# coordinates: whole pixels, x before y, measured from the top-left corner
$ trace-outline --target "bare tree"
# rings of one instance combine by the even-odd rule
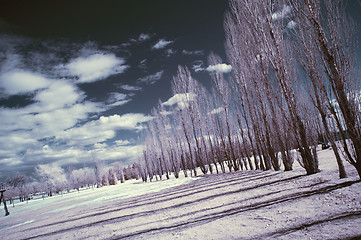
[[[306,24],[304,30],[307,35],[311,36],[313,41],[313,47],[320,53],[321,64],[326,74],[327,84],[330,85],[334,96],[339,106],[342,117],[346,127],[347,134],[352,144],[353,154],[348,156],[348,160],[357,170],[361,178],[361,138],[360,129],[358,126],[358,118],[359,114],[354,104],[354,99],[350,98],[350,88],[355,80],[352,74],[354,66],[353,61],[354,43],[354,24],[347,15],[345,9],[345,1],[334,1],[326,0],[322,1],[310,0],[306,1],[295,1],[291,3],[297,15],[297,19]],[[344,130],[339,128],[339,132]]]
[[[313,40],[313,37],[307,33],[303,27],[296,30],[294,48],[298,56],[299,61],[302,67],[304,72],[307,74],[310,81],[308,88],[307,86],[309,96],[316,109],[318,110],[326,137],[332,148],[338,164],[340,178],[344,178],[348,176],[347,175],[333,135],[330,130],[329,124],[327,120],[328,111],[328,107],[331,107],[333,110],[333,106],[325,103],[330,102],[330,98],[327,89],[321,67],[319,52],[318,52]]]
[[[164,140],[165,140],[160,134],[162,133],[160,132],[163,127],[161,123],[155,119],[152,120],[148,122],[148,127],[151,133],[152,138],[154,147],[159,150],[159,153],[157,159],[159,166],[159,171],[158,176],[159,174],[160,179],[162,179],[163,174],[166,174],[166,178],[169,179],[169,164],[165,154],[165,144]],[[157,112],[153,112],[154,115]]]
[[[195,176],[196,174],[196,167],[199,166],[202,172],[206,173],[208,170],[202,158],[202,148],[199,140],[202,136],[200,131],[199,131],[201,127],[198,120],[199,115],[197,111],[196,103],[194,99],[199,86],[197,86],[198,84],[193,78],[189,70],[185,67],[179,66],[177,74],[173,79],[173,91],[174,95],[181,96],[178,104],[182,104],[178,108],[178,112],[180,117],[183,130],[188,146],[189,154],[191,163],[196,165],[192,166]],[[186,126],[190,126],[191,131],[189,132]]]
[[[221,106],[223,110],[224,123],[226,127],[228,144],[229,148],[230,161],[233,163],[233,167],[235,171],[239,170],[238,165],[236,161],[237,158],[235,153],[235,149],[234,145],[232,141],[232,136],[230,124],[229,113],[229,107],[231,99],[230,96],[230,86],[225,80],[222,72],[216,71],[212,71],[210,72],[213,82],[214,86],[220,98],[222,104]],[[222,64],[222,60],[217,54],[211,53],[208,58],[209,65],[213,65]],[[229,149],[225,149],[226,152]]]
[[[241,2],[232,0],[230,2],[230,14],[228,18],[227,24],[230,25],[226,31],[230,50],[241,51],[234,47],[240,45],[239,41],[244,39],[246,44],[250,44],[259,47],[250,54],[257,58],[251,59],[245,59],[246,62],[257,61],[259,57],[269,63],[269,70],[272,70],[274,79],[278,85],[278,88],[286,104],[296,139],[298,148],[301,154],[304,167],[305,167],[307,174],[312,174],[318,172],[318,165],[310,146],[313,144],[310,140],[308,131],[300,115],[297,101],[293,87],[292,81],[295,77],[292,70],[292,54],[290,54],[289,44],[284,38],[283,16],[288,12],[282,9],[283,5],[278,1],[268,2],[270,1],[245,1]],[[238,54],[230,53],[231,61],[236,69],[238,67],[236,63],[243,54]],[[279,8],[278,12],[274,12],[275,7]],[[245,54],[250,55],[247,51]]]

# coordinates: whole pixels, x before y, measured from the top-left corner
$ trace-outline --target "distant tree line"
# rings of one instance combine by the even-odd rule
[[[361,108],[360,81],[356,73],[356,25],[346,12],[346,1],[338,0],[229,0],[229,11],[225,13],[224,27],[226,35],[225,47],[228,61],[232,67],[232,74],[225,74],[221,58],[214,53],[208,56],[210,76],[214,87],[209,91],[195,80],[187,67],[179,66],[177,75],[173,77],[172,86],[173,97],[166,102],[161,102],[152,110],[153,119],[148,124],[148,128],[144,134],[144,149],[140,157],[141,175],[144,181],[167,178],[172,174],[178,178],[181,171],[186,177],[190,174],[196,176],[198,169],[204,174],[251,169],[280,170],[282,166],[285,171],[291,170],[295,158],[305,170],[307,174],[316,174],[319,170],[316,148],[319,142],[330,143],[337,160],[340,178],[347,177],[342,161],[343,157],[356,168],[361,178]]]
[[[62,194],[73,190],[80,191],[81,188],[90,188],[114,185],[119,183],[123,183],[127,180],[134,179],[139,179],[140,177],[138,164],[134,163],[125,167],[119,162],[114,163],[112,167],[107,167],[100,161],[93,157],[93,168],[87,167],[76,169],[69,169],[66,171],[62,168],[54,164],[46,165],[38,165],[35,169],[35,174],[37,179],[30,179],[23,174],[17,173],[14,175],[0,181],[0,189],[7,189],[4,193],[5,200],[9,202],[9,204],[15,204],[15,201],[23,202],[31,199],[35,196],[45,198],[46,196],[50,197],[56,194]]]

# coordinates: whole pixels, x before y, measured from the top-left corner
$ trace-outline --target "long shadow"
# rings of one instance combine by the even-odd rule
[[[244,212],[253,210],[281,203],[295,200],[304,197],[306,197],[317,194],[325,194],[334,190],[349,186],[355,183],[357,183],[360,181],[349,181],[343,183],[325,187],[320,189],[291,194],[286,196],[282,196],[271,200],[234,208],[220,212],[216,213],[208,214],[198,218],[190,219],[185,222],[157,228],[151,228],[125,235],[120,235],[116,236],[116,239],[133,237],[138,235],[155,231],[159,231],[172,229],[180,227],[191,227],[198,224],[203,224],[226,217],[230,216]],[[360,213],[356,211],[355,215],[360,215]]]
[[[151,195],[156,195],[151,198],[147,198],[143,194],[142,200],[134,199],[121,202],[122,206],[110,209],[109,210],[109,206],[106,211],[98,212],[68,219],[51,223],[37,227],[29,228],[25,230],[39,229],[41,227],[47,227],[74,221],[78,220],[82,220],[85,218],[89,218],[97,216],[104,215],[115,212],[131,208],[141,207],[142,206],[152,205],[155,203],[151,200],[155,200],[158,203],[160,203],[178,199],[181,197],[183,198],[195,194],[193,193],[209,192],[220,187],[214,186],[209,188],[202,191],[191,189],[192,193],[184,194],[184,192],[179,193],[176,189],[171,192],[164,193],[164,196],[160,196],[156,193]],[[241,191],[245,191],[256,188],[271,184],[274,182],[269,182],[268,184],[264,183],[259,185],[241,189],[232,192],[222,193],[208,197],[199,199],[195,201],[189,201],[178,205],[174,205],[166,208],[179,207],[185,205],[194,203],[210,199],[228,194],[233,194]],[[266,178],[263,176],[258,176],[253,178],[248,175],[247,181],[256,180]],[[125,215],[125,217],[133,217],[141,213],[135,213],[137,214]],[[158,210],[150,211],[144,213],[148,214],[153,213]],[[267,178],[280,173],[266,175]],[[285,181],[289,179],[283,179],[275,181],[276,182]],[[290,178],[290,179],[294,179],[303,176],[302,175]],[[231,184],[226,185],[226,186],[239,184],[238,180],[237,183]],[[95,209],[98,211],[103,210],[100,208]],[[165,196],[166,198],[161,199]],[[242,179],[245,177],[243,175]],[[127,206],[130,204],[132,206]]]
[[[263,235],[257,236],[257,238],[262,239],[268,237],[274,238],[277,239],[277,237],[287,235],[305,228],[325,223],[331,223],[338,220],[345,219],[353,219],[360,218],[361,214],[361,211],[355,211],[351,212],[346,212],[322,219],[317,220],[310,223],[306,223],[286,229],[269,233]]]
[[[284,202],[291,201],[304,197],[306,197],[317,194],[324,194],[334,190],[349,186],[360,181],[349,181],[342,183],[338,184],[324,187],[324,188],[286,195],[271,200],[234,208],[215,213],[204,215],[204,216],[192,219],[188,219],[187,221],[157,228],[152,228],[139,231],[129,234],[116,236],[116,239],[133,237],[138,235],[155,231],[159,231],[177,228],[180,227],[189,227],[193,226],[197,224],[203,224],[219,219],[241,213],[247,211],[253,210],[277,204]],[[199,202],[199,200],[195,200],[187,203],[175,205],[152,211],[142,212],[142,213],[126,215],[126,216],[110,218],[70,228],[66,228],[59,230],[34,236],[31,238],[50,236],[50,235],[62,233],[70,230],[74,230],[89,227],[100,224],[105,223],[109,224],[114,222],[118,222],[122,221],[136,217],[139,217],[153,213],[157,211],[164,211],[168,209],[171,209],[196,202]],[[296,176],[288,179],[294,179],[301,176]],[[279,182],[279,180],[273,182]]]
[[[210,191],[220,188],[222,185],[227,186],[237,185],[243,182],[256,181],[254,180],[264,179],[278,174],[281,172],[273,172],[269,174],[263,174],[265,172],[257,172],[253,175],[241,175],[241,177],[233,178],[233,179],[221,182],[221,180],[214,182],[207,179],[201,180],[199,181],[203,181],[202,183],[198,182],[191,183],[186,185],[178,186],[160,193],[153,194],[147,198],[148,195],[143,195],[141,200],[136,202],[141,206],[139,203],[155,200],[159,202],[170,200],[178,198],[179,197],[171,198],[168,197],[174,196],[178,196],[178,195],[182,197],[191,195],[195,193]],[[122,204],[126,203],[123,201],[118,204]],[[200,187],[199,184],[203,184]],[[168,198],[163,200],[162,198]],[[129,200],[133,202],[135,200]],[[219,176],[214,176],[217,178]],[[260,174],[263,175],[259,176]]]

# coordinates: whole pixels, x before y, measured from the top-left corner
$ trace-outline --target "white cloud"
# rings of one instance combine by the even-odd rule
[[[186,107],[189,103],[195,99],[196,95],[192,93],[186,93],[182,94],[176,94],[170,98],[165,102],[164,101],[163,105],[168,106],[172,106],[177,104],[180,108],[182,108]]]
[[[288,16],[291,12],[291,7],[286,5],[284,5],[282,10],[276,12],[272,14],[272,18],[273,20],[277,20],[282,19]]]
[[[117,146],[122,146],[131,144],[130,143],[130,141],[126,140],[116,140],[115,142]]]
[[[96,104],[89,102],[84,102],[86,103],[73,105],[72,107],[59,109],[52,111],[38,114],[33,117],[35,122],[40,127],[34,127],[32,131],[35,137],[40,138],[56,136],[62,133],[65,129],[69,129],[75,125],[81,120],[86,120],[90,112],[94,112],[98,110],[99,112],[99,108]]]
[[[107,125],[107,127],[111,127],[116,129],[135,130],[142,130],[143,128],[144,127],[140,124],[146,122],[152,119],[152,117],[144,115],[145,114],[139,113],[130,113],[120,116],[116,114],[108,117],[103,116],[99,118],[99,123],[97,124],[103,125]]]
[[[141,147],[140,145],[114,145],[116,146],[112,146],[101,148],[96,149],[96,153],[98,158],[100,159],[104,159],[109,161],[113,160],[114,161],[120,161],[118,160],[126,161],[128,161],[123,163],[126,164],[130,164],[138,160],[138,158]]]
[[[61,147],[57,146],[52,146],[44,145],[41,149],[41,147],[34,149],[29,149],[23,159],[28,163],[37,164],[40,162],[47,165],[54,165],[59,167],[64,166],[69,166],[69,164],[73,164],[90,162],[92,159],[89,152],[85,149],[79,148],[73,146],[65,148],[62,145]]]
[[[287,24],[287,26],[285,27],[292,29],[296,27],[297,25],[297,23],[292,20]]]
[[[75,126],[79,121],[87,119],[90,112],[95,112],[100,110],[96,103],[86,102],[81,104],[76,104],[67,108],[61,108],[49,111],[37,112],[31,111],[33,110],[38,111],[42,109],[35,105],[22,109],[1,109],[0,114],[0,135],[4,137],[0,137],[0,155],[5,156],[14,156],[17,152],[21,152],[30,149],[36,149],[41,147],[40,139],[52,138],[59,135],[65,130]]]
[[[209,113],[212,114],[217,114],[224,110],[224,108],[220,107],[215,109],[214,109]]]
[[[24,149],[36,147],[38,143],[36,139],[32,138],[32,134],[28,131],[23,130],[19,130],[16,132],[9,132],[5,135],[1,134],[0,139],[0,156],[3,157],[15,157],[20,153],[25,151]]]
[[[19,157],[6,157],[8,158],[4,158],[0,159],[0,163],[2,166],[6,166],[13,167],[23,164],[22,158],[21,160]]]
[[[137,81],[149,84],[153,84],[160,79],[161,79],[162,76],[164,72],[163,70],[160,71],[154,74],[146,76],[147,77],[139,78]]]
[[[72,128],[63,132],[57,136],[57,140],[64,141],[71,145],[83,146],[97,143],[101,143],[107,140],[115,137],[117,130],[127,130],[138,131],[144,129],[143,123],[148,121],[153,118],[140,113],[129,113],[121,116],[116,114],[108,117],[102,116],[97,120],[91,121],[79,127]]]
[[[172,41],[167,41],[163,39],[161,39],[151,48],[154,49],[160,49],[164,48],[170,44],[174,42]]]
[[[79,78],[77,82],[84,83],[89,82],[93,82],[104,79],[112,75],[122,73],[126,70],[128,66],[122,64],[125,63],[124,59],[116,57],[114,54],[95,54],[88,57],[81,57],[74,59],[68,64],[66,66],[70,74]]]
[[[71,106],[77,102],[84,99],[84,93],[80,92],[77,87],[66,81],[54,81],[48,88],[41,91],[35,96],[34,100],[38,101],[41,106],[41,111],[47,111],[64,107]]]
[[[220,73],[228,73],[232,71],[232,67],[233,66],[229,65],[222,63],[223,64],[209,65],[206,69],[207,71],[212,72],[214,71]]]
[[[42,75],[31,72],[18,69],[13,70],[5,73],[0,76],[0,83],[5,92],[6,93],[11,95],[20,94],[36,91],[36,90],[48,87],[51,81],[42,76]]]

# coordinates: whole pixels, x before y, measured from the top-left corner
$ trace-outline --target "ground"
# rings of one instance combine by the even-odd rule
[[[135,181],[94,190],[85,190],[43,200],[37,200],[9,207],[10,216],[0,216],[0,239],[153,239],[354,239],[361,239],[361,183],[355,170],[351,165],[345,162],[346,168],[349,178],[339,180],[336,161],[330,149],[318,150],[321,172],[308,176],[298,163],[294,164],[295,170],[290,172],[278,171],[243,171],[221,174],[203,175],[196,178],[184,178],[180,180],[167,180],[149,183]]]

